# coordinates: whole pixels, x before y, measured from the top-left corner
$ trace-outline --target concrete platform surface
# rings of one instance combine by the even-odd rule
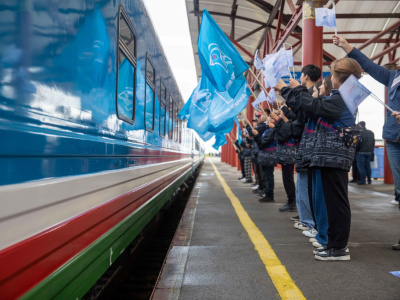
[[[306,299],[400,299],[400,278],[388,273],[392,271],[400,271],[400,251],[395,251],[390,248],[400,237],[400,213],[398,208],[389,202],[393,199],[394,185],[386,185],[381,181],[373,181],[372,185],[358,186],[354,184],[349,184],[349,195],[352,212],[352,224],[349,245],[352,261],[342,262],[326,262],[316,261],[312,252],[313,248],[306,237],[294,227],[290,217],[297,215],[297,212],[279,212],[278,208],[284,204],[286,200],[280,170],[275,171],[275,203],[259,203],[257,197],[251,193],[250,185],[239,182],[240,172],[216,158],[211,158],[213,163],[252,220],[268,241],[280,261]],[[153,297],[153,299],[277,299],[281,298],[249,236],[239,219],[210,162],[206,159],[177,233]]]

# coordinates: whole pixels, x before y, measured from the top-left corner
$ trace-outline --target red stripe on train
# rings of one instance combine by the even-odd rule
[[[3,299],[13,299],[21,296],[64,264],[109,230],[116,225],[176,179],[191,166],[185,166],[167,175],[152,181],[102,205],[29,238],[0,251],[0,294]]]

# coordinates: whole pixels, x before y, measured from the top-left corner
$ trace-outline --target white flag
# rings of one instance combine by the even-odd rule
[[[294,61],[292,48],[288,50],[286,50],[287,62],[289,67],[294,67]]]
[[[331,28],[336,27],[336,20],[335,9],[321,8],[315,8],[315,14],[316,26],[325,26]]]
[[[363,100],[368,97],[371,93],[367,88],[360,83],[354,75],[350,75],[350,77],[343,83],[339,89],[340,94],[342,97],[347,107],[352,114],[355,115],[358,107]]]
[[[259,103],[266,101],[267,101],[267,98],[264,92],[265,91],[261,91],[258,96],[256,100],[255,101],[251,103],[255,110],[256,109],[257,109]]]
[[[257,49],[255,54],[254,61],[254,66],[257,67],[255,68],[259,70],[260,69],[264,70],[264,66],[260,59],[259,60],[258,53],[258,49]]]

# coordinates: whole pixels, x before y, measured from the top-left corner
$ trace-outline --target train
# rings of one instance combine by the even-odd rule
[[[183,104],[180,92],[142,0],[80,0],[58,1],[28,0],[10,1],[0,0],[0,259],[0,299],[80,299],[127,248],[201,164],[204,158],[204,142],[176,116]]]

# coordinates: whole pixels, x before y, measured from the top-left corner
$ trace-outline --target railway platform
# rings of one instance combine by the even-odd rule
[[[312,245],[300,230],[295,229],[290,217],[296,216],[298,212],[279,212],[278,208],[285,203],[286,198],[279,170],[275,171],[275,203],[260,203],[257,198],[251,191],[250,185],[237,180],[240,174],[235,168],[220,162],[219,158],[206,159],[194,188],[165,263],[152,299],[159,299],[400,299],[400,278],[389,272],[400,271],[400,252],[391,249],[391,245],[398,241],[400,233],[400,213],[397,207],[390,203],[393,198],[393,185],[386,185],[381,181],[373,181],[373,185],[361,186],[349,184],[349,196],[352,212],[352,224],[349,245],[352,260],[345,262],[327,262],[315,260]]]

